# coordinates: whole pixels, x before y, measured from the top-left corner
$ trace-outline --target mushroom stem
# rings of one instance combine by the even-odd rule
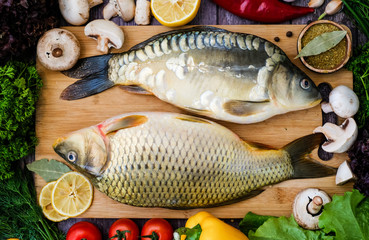
[[[98,37],[97,40],[97,50],[101,51],[102,53],[107,54],[109,50],[108,43],[109,43],[109,39],[105,38]]]
[[[108,20],[112,18],[113,17],[118,15],[118,10],[116,8],[114,3],[112,2],[114,1],[111,1],[104,7],[103,12],[103,16],[105,20]]]
[[[135,17],[135,21],[137,25],[148,25],[150,22],[150,2],[146,0],[137,0],[136,4]]]
[[[333,110],[330,104],[326,102],[322,102],[324,103],[321,103],[321,108],[324,113],[328,113],[333,112]]]
[[[53,57],[56,57],[57,58],[62,56],[63,54],[63,50],[60,48],[58,47],[54,49],[53,48],[52,53]]]
[[[315,196],[312,200],[308,205],[307,209],[310,214],[314,215],[318,213],[321,209],[323,205],[323,201],[321,197],[319,196]]]

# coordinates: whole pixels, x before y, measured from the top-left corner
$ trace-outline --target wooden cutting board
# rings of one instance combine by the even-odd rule
[[[145,111],[152,111],[185,112],[152,96],[135,95],[125,92],[117,87],[84,99],[73,101],[65,101],[58,99],[62,90],[75,81],[58,72],[48,71],[39,65],[38,67],[44,83],[36,114],[36,132],[40,143],[36,148],[36,160],[44,158],[55,159],[63,161],[52,149],[52,145],[56,138],[72,131],[96,124],[106,119],[126,112]],[[291,180],[267,187],[263,193],[251,199],[225,206],[208,209],[206,210],[221,218],[241,218],[249,211],[259,214],[282,216],[280,215],[290,216],[294,196],[301,190],[308,187],[314,187],[322,189],[330,194],[342,194],[352,188],[352,184],[341,186],[335,186],[335,176],[317,179]],[[245,140],[263,143],[275,147],[281,147],[293,140],[305,135],[311,134],[314,128],[321,125],[321,112],[319,106],[312,109],[289,113],[275,117],[260,123],[249,125],[242,125],[217,121],[233,131]],[[333,87],[342,84],[352,87],[353,80],[352,73],[346,70],[341,70],[333,74],[325,75],[316,74],[303,67],[299,60],[292,60],[296,54],[296,47],[297,37],[303,26],[299,25],[245,25],[241,26],[217,26],[233,31],[255,34],[275,43],[284,50],[294,63],[302,69],[315,81],[316,85],[322,82],[329,82]],[[141,208],[128,206],[114,201],[95,189],[94,199],[91,208],[79,217],[92,218],[150,218],[154,217],[171,218],[186,218],[201,210],[199,209],[182,211],[154,208]],[[162,26],[127,26],[122,28],[125,34],[124,48],[118,51],[125,51],[134,45],[158,33],[173,30]],[[73,32],[81,43],[81,57],[87,57],[100,54],[96,51],[96,42],[84,36],[82,27],[68,27],[67,29]],[[344,154],[339,154],[326,163],[336,167],[348,157]],[[36,174],[35,179],[38,194],[46,182]],[[286,31],[293,31],[293,37],[286,37]],[[281,40],[276,43],[273,39],[278,36]]]

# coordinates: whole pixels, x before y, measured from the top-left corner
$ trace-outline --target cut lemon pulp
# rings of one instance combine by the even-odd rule
[[[68,219],[68,217],[62,215],[55,211],[53,207],[52,206],[51,195],[56,182],[56,181],[49,183],[43,187],[40,193],[39,200],[39,205],[41,206],[43,213],[45,217],[52,221],[57,222],[59,222]]]
[[[200,0],[151,0],[151,9],[154,16],[160,23],[166,26],[171,27],[183,26],[192,20],[196,15],[198,11],[200,4]]]
[[[93,196],[93,188],[91,184],[88,179],[81,174],[77,172],[68,172],[58,179],[53,190],[52,195],[52,205],[55,210],[60,214],[70,217],[74,217],[79,215],[86,211],[90,206],[92,202]]]

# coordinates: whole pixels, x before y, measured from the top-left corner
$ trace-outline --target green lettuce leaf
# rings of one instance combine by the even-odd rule
[[[325,233],[330,233],[334,232],[336,236],[335,239],[340,240],[350,239],[353,240],[369,239],[369,199],[363,195],[357,190],[355,189],[351,192],[346,192],[344,196],[333,196],[332,202],[325,205],[322,214],[319,219],[319,227],[321,227]]]
[[[326,240],[330,239],[339,240],[369,240],[369,198],[366,197],[354,188],[352,192],[347,192],[342,196],[333,196],[332,202],[324,205],[324,209],[319,219],[319,224],[320,230],[313,231],[304,229],[298,225],[293,216],[293,215],[289,218],[283,217],[275,218],[267,216],[262,216],[259,218],[254,214],[247,214],[244,221],[241,221],[240,226],[241,231],[248,235],[250,240],[256,239],[260,240],[261,239],[267,240],[271,239],[278,240],[286,239],[291,240],[314,240],[319,239]],[[260,224],[263,224],[256,230],[252,230]],[[251,231],[244,232],[249,229]],[[245,226],[247,223],[249,226]]]
[[[270,218],[275,218],[277,217],[269,216],[258,215],[251,212],[248,212],[244,218],[241,221],[239,225],[239,229],[247,236],[250,230],[255,231],[266,221]]]
[[[327,236],[324,232],[320,231],[316,231],[306,230],[299,226],[295,220],[293,216],[287,218],[283,216],[278,218],[271,218],[266,221],[263,225],[254,232],[252,231],[249,232],[248,236],[250,240],[282,240],[330,240],[335,239],[331,236]]]

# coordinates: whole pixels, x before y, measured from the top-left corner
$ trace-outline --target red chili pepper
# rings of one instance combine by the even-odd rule
[[[234,14],[247,19],[260,22],[269,23],[277,23],[289,20],[303,16],[309,13],[315,12],[313,8],[305,7],[293,6],[282,2],[278,0],[212,0],[217,4],[223,8]]]

